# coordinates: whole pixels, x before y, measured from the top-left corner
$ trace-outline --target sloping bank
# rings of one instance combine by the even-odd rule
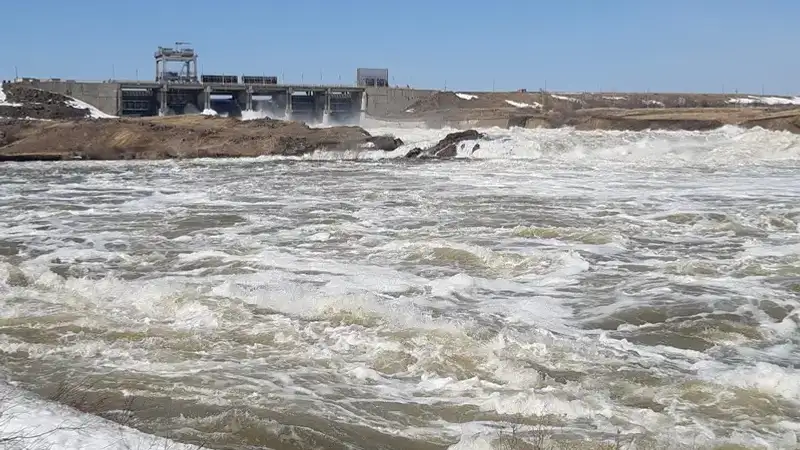
[[[368,150],[394,150],[403,142],[390,136],[372,136],[360,127],[311,128],[301,123],[266,119],[249,121],[205,116],[173,116],[160,118],[48,121],[0,120],[0,161],[160,159],[210,157],[249,157],[265,155],[277,155],[296,156],[322,149],[333,150],[349,150],[361,148]]]
[[[800,109],[743,108],[730,107],[726,108],[626,109],[606,108],[541,112],[532,108],[482,108],[439,110],[410,114],[403,118],[393,118],[385,120],[404,122],[414,122],[428,127],[479,128],[499,127],[504,128],[514,127],[531,128],[555,128],[570,127],[579,130],[614,130],[621,131],[666,130],[706,131],[716,129],[726,125],[731,125],[747,128],[759,127],[775,131],[786,131],[800,134]]]

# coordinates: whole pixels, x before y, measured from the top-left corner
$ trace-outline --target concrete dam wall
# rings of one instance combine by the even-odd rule
[[[32,87],[72,97],[87,103],[108,114],[119,116],[157,115],[159,108],[157,92],[161,89],[157,84],[149,82],[140,83],[134,82],[86,82],[66,80],[45,80],[31,79],[24,82]],[[364,92],[354,92],[353,98],[332,95],[328,108],[333,110],[346,109],[356,114],[361,110],[368,116],[378,118],[400,116],[416,101],[431,95],[438,91],[404,88],[374,87],[347,89],[360,89]],[[168,86],[171,98],[179,94],[190,94],[190,101],[196,104],[194,110],[204,110],[203,95],[210,93],[209,88],[198,85],[197,92],[185,90],[188,86],[177,89]],[[213,94],[224,92],[244,97],[247,92],[231,92],[230,88],[213,86]],[[242,110],[251,104],[246,101],[240,100]],[[305,87],[296,87],[288,86],[284,89],[305,89]],[[321,86],[314,90],[337,89]]]

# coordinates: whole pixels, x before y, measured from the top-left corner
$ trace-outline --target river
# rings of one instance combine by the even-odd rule
[[[105,401],[96,407],[110,415],[130,397],[137,398],[130,424],[144,431],[217,448],[317,448],[478,449],[522,422],[518,435],[529,440],[545,422],[554,439],[652,439],[677,444],[734,443],[772,448],[797,444],[800,425],[800,136],[727,127],[713,132],[582,132],[567,130],[485,130],[491,138],[470,158],[424,163],[394,158],[412,146],[433,143],[447,131],[385,128],[409,144],[393,154],[316,154],[306,158],[132,162],[9,163],[0,166],[0,373],[45,396],[66,381]]]

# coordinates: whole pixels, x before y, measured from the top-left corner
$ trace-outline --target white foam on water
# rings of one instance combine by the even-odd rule
[[[556,413],[567,419],[566,430],[595,440],[640,432],[676,444],[728,442],[777,447],[797,441],[792,412],[798,405],[798,301],[792,284],[799,274],[800,138],[794,134],[728,127],[709,132],[532,130],[491,128],[474,155],[469,142],[456,160],[429,163],[382,161],[434,143],[454,129],[403,128],[373,121],[367,131],[401,137],[406,145],[395,151],[318,152],[302,158],[7,164],[0,174],[0,313],[8,321],[0,340],[9,373],[30,383],[47,383],[29,361],[50,371],[104,374],[141,397],[164,396],[196,405],[269,411],[277,424],[308,416],[339,427],[367,427],[378,432],[431,442],[454,443],[456,448],[485,448],[506,420]],[[195,430],[203,418],[185,417],[170,429]]]
[[[712,167],[745,167],[754,163],[759,164],[782,161],[800,161],[800,136],[789,132],[775,132],[756,127],[747,129],[731,126],[725,126],[709,132],[671,131],[578,131],[568,128],[551,129],[491,128],[478,130],[488,136],[488,140],[471,141],[458,148],[457,158],[503,161],[529,160],[542,162],[600,166],[682,167],[698,165]],[[373,135],[386,134],[400,137],[405,144],[391,152],[360,149],[332,152],[321,150],[295,157],[273,156],[260,157],[266,160],[376,160],[402,158],[414,147],[431,147],[448,134],[459,130],[452,128],[433,129],[419,128],[417,123],[389,123],[381,121],[369,121],[361,126]],[[480,148],[472,153],[474,143],[480,143]]]
[[[783,398],[796,403],[800,403],[800,376],[794,368],[786,368],[763,362],[759,362],[751,366],[742,364],[735,366],[726,365],[711,361],[702,361],[694,365],[700,376],[711,382],[734,386],[744,389],[751,389],[771,396]],[[796,326],[795,331],[799,330]]]
[[[659,166],[684,166],[688,164],[731,165],[748,165],[755,161],[800,161],[800,136],[787,132],[774,132],[759,128],[745,129],[732,126],[726,126],[710,132],[685,132],[651,131],[639,132],[617,131],[578,131],[567,128],[557,129],[509,129],[493,128],[479,130],[489,136],[489,140],[480,141],[481,148],[472,154],[471,158],[504,160],[513,159],[527,159],[556,162],[605,165],[621,163]],[[415,147],[431,145],[455,129],[444,130],[373,128],[367,127],[367,131],[388,134],[395,134],[407,143],[401,149],[381,155],[385,157],[396,157]]]

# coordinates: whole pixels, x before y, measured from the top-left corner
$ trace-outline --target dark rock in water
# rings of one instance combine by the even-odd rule
[[[437,158],[454,158],[457,154],[457,147],[455,143],[450,143],[436,151],[433,155]]]
[[[470,154],[472,154],[476,151],[481,148],[479,143],[476,143],[473,147]]]
[[[406,154],[406,158],[424,158],[429,159],[434,158],[438,159],[451,158],[457,156],[459,143],[461,143],[461,147],[464,148],[463,142],[486,138],[486,136],[475,130],[467,130],[459,132],[450,133],[432,147],[424,150],[418,148],[414,148]],[[472,149],[472,153],[480,147],[477,143]]]
[[[391,136],[384,135],[380,136],[375,136],[367,138],[367,142],[372,143],[376,149],[387,151],[392,151],[403,145],[404,143],[401,139]]]
[[[437,154],[441,151],[446,149],[452,146],[452,149],[442,153],[447,154],[452,151],[456,151],[456,144],[463,141],[474,140],[480,139],[484,136],[477,131],[471,129],[459,132],[451,133],[446,136],[430,149],[428,149],[428,153]]]
[[[423,150],[421,148],[417,147],[409,151],[405,156],[407,158],[416,158],[418,157],[422,154]]]

